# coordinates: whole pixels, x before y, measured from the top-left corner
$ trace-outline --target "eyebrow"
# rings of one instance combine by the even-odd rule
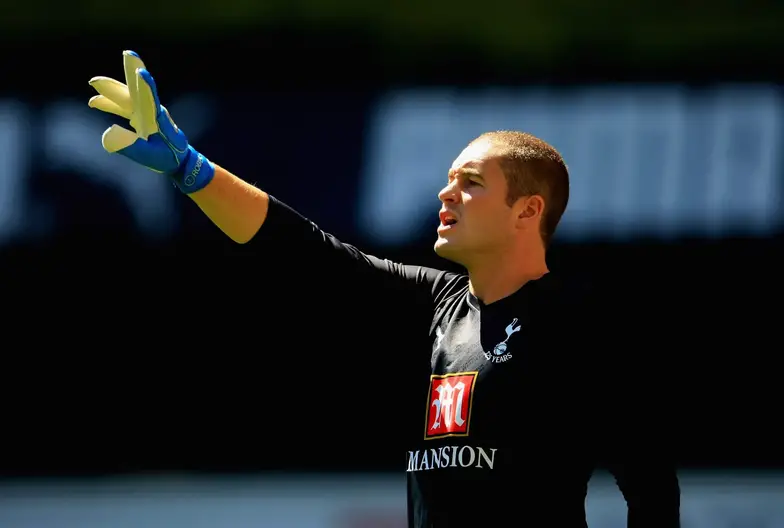
[[[483,178],[482,173],[478,169],[472,168],[462,168],[455,170],[450,170],[448,174],[449,177],[455,176],[461,174]]]

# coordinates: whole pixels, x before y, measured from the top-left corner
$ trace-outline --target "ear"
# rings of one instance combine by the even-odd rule
[[[534,195],[530,196],[522,197],[519,204],[518,222],[528,223],[533,220],[536,220],[541,217],[544,211],[545,205],[543,197],[539,195]]]

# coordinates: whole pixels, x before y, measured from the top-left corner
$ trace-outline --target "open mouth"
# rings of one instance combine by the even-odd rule
[[[443,232],[452,229],[457,223],[457,219],[450,217],[443,217],[438,228],[438,232]]]
[[[440,227],[445,229],[454,226],[457,222],[457,217],[449,211],[443,210],[439,212]]]

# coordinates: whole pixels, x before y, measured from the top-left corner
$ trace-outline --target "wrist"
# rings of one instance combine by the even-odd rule
[[[213,178],[215,170],[213,165],[206,157],[199,153],[189,145],[187,156],[176,172],[171,175],[172,178],[177,187],[185,194],[190,194],[202,189],[208,185]]]

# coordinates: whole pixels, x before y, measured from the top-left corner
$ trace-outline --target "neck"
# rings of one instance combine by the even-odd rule
[[[470,292],[485,304],[490,304],[511,295],[520,289],[529,281],[538,279],[549,272],[545,258],[545,251],[541,243],[530,247],[512,252],[508,251],[493,258],[488,258],[483,262],[472,265],[468,270]]]

